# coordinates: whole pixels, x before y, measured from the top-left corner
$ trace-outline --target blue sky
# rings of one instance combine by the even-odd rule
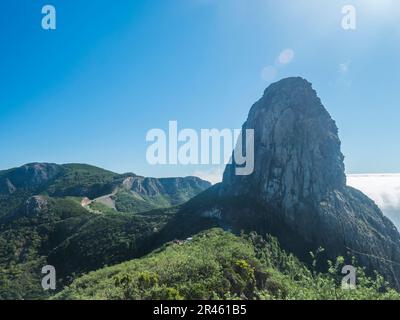
[[[162,0],[146,1],[100,0],[94,1],[62,0],[6,0],[0,4],[0,170],[36,161],[63,163],[71,162],[88,163],[119,172],[129,171],[148,176],[178,176],[196,174],[214,174],[218,169],[211,166],[150,166],[146,161],[146,132],[153,128],[167,129],[169,120],[177,120],[180,128],[240,128],[250,108],[270,82],[289,76],[303,76],[311,82],[338,125],[348,173],[381,173],[400,172],[399,126],[400,112],[400,3],[394,0],[326,1],[318,0]],[[41,7],[48,3],[57,8],[57,30],[46,31],[41,28]],[[344,4],[353,4],[357,10],[357,30],[347,32],[341,28],[342,8]],[[279,63],[278,57],[286,48],[295,54],[286,64]],[[277,72],[274,79],[266,77],[267,66],[273,66]]]

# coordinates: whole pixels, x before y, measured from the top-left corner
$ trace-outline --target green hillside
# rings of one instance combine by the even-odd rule
[[[30,299],[43,298],[45,293],[40,286],[41,268],[47,264],[55,265],[57,272],[57,278],[59,287],[69,283],[76,275],[139,256],[149,250],[151,236],[157,233],[175,212],[174,208],[150,212],[143,214],[124,214],[120,213],[102,214],[93,214],[83,208],[75,201],[71,199],[57,199],[45,197],[41,197],[44,207],[39,210],[31,209],[17,213],[15,219],[2,225],[0,229],[0,292],[0,299]]]
[[[271,237],[263,238],[254,234],[239,237],[218,229],[210,229],[184,241],[177,241],[169,243],[145,257],[102,269],[80,277],[53,298],[58,299],[399,299],[400,295],[387,287],[380,276],[373,279],[367,277],[361,268],[358,273],[358,290],[342,290],[340,281],[343,259],[339,257],[335,263],[330,263],[329,269],[323,274],[308,268],[293,256],[281,250],[276,240]],[[318,263],[318,254],[314,254],[314,264]]]
[[[145,178],[130,174],[121,175],[89,165],[81,164],[56,165],[35,163],[0,172],[0,299],[34,299],[48,297],[41,287],[41,268],[48,263],[56,267],[58,286],[62,287],[80,274],[141,256],[152,249],[153,239],[177,211],[176,207],[164,208],[189,199],[209,186],[209,183],[193,177],[163,179]],[[105,197],[115,202],[115,207],[107,206],[108,202],[96,201]],[[127,178],[133,185],[125,186]],[[119,197],[124,192],[124,198]]]

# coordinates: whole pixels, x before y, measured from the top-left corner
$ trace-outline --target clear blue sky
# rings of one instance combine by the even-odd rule
[[[398,0],[327,1],[305,0],[157,0],[151,1],[95,0],[4,0],[0,6],[0,170],[35,161],[63,163],[72,162],[89,163],[119,172],[131,171],[148,176],[190,175],[194,172],[214,169],[206,166],[153,167],[147,164],[145,154],[148,144],[145,140],[146,132],[153,128],[167,128],[169,120],[177,120],[180,128],[239,128],[245,119],[249,109],[270,82],[289,76],[302,76],[312,82],[327,109],[337,122],[349,173],[400,172],[400,5]],[[346,31],[341,28],[341,9],[343,4],[354,4],[357,10],[357,31]],[[46,31],[41,28],[41,7],[50,3],[57,8],[57,31]],[[287,64],[277,64],[277,58],[284,49],[293,50],[294,58]],[[262,71],[266,66],[275,66],[277,73],[274,79],[263,78]]]

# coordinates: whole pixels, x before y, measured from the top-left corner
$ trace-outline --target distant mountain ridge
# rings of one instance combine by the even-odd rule
[[[34,163],[0,172],[0,299],[12,299],[43,298],[45,294],[40,285],[41,269],[46,263],[56,267],[59,288],[66,284],[76,275],[140,256],[150,250],[149,242],[176,212],[175,206],[187,201],[210,186],[210,183],[195,177],[177,178],[146,178],[131,173],[119,174],[85,164],[70,164],[62,165],[43,163]]]
[[[119,211],[138,212],[158,208],[179,205],[212,185],[208,182],[196,177],[172,178],[149,178],[130,173],[119,174],[93,166],[85,164],[68,164],[60,165],[49,163],[31,163],[12,169],[0,171],[0,196],[7,196],[20,193],[25,193],[33,195],[42,193],[54,197],[86,197],[92,200],[106,196],[114,197],[111,201],[120,203],[124,202]],[[119,199],[120,194],[123,200]],[[2,213],[0,210],[0,218]]]
[[[66,190],[71,190],[69,195],[80,196],[86,195],[82,189],[74,190],[73,187],[77,185],[81,186],[90,185],[108,185],[112,188],[121,184],[135,192],[150,195],[163,191],[170,193],[176,192],[181,185],[192,186],[200,189],[210,187],[210,183],[194,176],[185,177],[159,178],[144,177],[131,173],[118,174],[110,171],[86,164],[62,164],[62,165],[51,163],[30,163],[19,167],[0,171],[0,193],[5,194],[11,194],[18,189],[41,191],[44,190],[54,195],[65,195]],[[60,186],[61,182],[65,183],[70,182],[67,186]]]

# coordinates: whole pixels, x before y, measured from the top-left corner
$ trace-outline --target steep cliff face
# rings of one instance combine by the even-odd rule
[[[209,182],[200,179],[196,177],[172,178],[159,178],[143,177],[125,173],[123,181],[115,184],[114,191],[111,195],[94,200],[99,201],[108,206],[111,202],[113,208],[123,212],[142,212],[164,207],[164,208],[182,204],[211,186]]]
[[[124,188],[131,191],[143,196],[155,196],[159,194],[164,194],[172,196],[183,192],[187,192],[194,195],[197,194],[211,186],[212,185],[208,182],[196,177],[188,177],[180,178],[182,177],[170,178],[155,178],[136,176],[132,176],[125,179],[123,183]]]
[[[244,193],[250,190],[257,189],[261,198],[266,201],[280,202],[287,209],[291,209],[304,199],[319,197],[328,190],[341,189],[345,187],[345,179],[343,157],[341,153],[337,127],[324,107],[309,83],[300,78],[288,78],[272,85],[265,91],[264,95],[251,109],[243,129],[254,129],[255,135],[255,167],[254,174],[250,176],[236,176],[232,166],[228,166],[225,171],[223,183],[225,189],[234,194]]]
[[[204,218],[209,211],[218,212],[214,217],[218,224],[237,232],[243,230],[270,233],[278,238],[284,247],[305,260],[309,255],[309,251],[321,247],[325,248],[326,258],[334,258],[340,255],[355,256],[360,263],[371,271],[376,270],[383,274],[395,287],[400,288],[400,236],[392,222],[383,215],[374,202],[360,192],[347,186],[337,127],[310,84],[302,78],[288,78],[274,84],[267,89],[261,99],[252,107],[243,129],[254,129],[255,144],[255,170],[250,176],[235,175],[234,165],[228,165],[224,173],[223,182],[201,195],[209,205],[201,204],[200,198],[195,199],[183,210]]]

